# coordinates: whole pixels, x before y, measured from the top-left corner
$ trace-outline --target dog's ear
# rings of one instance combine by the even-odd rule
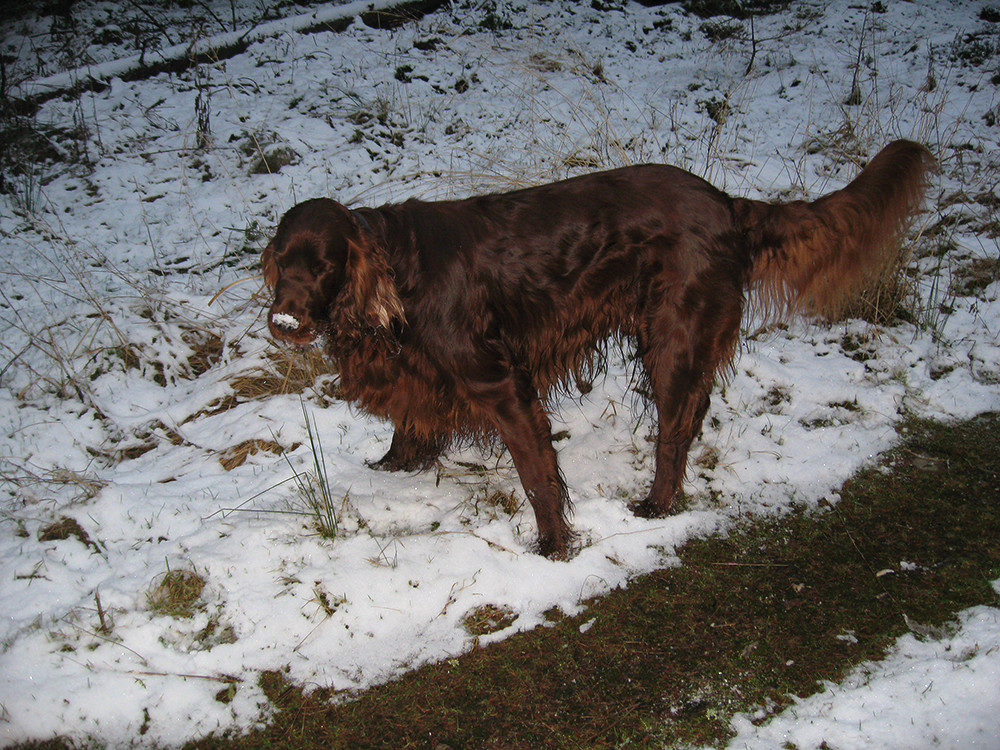
[[[348,239],[347,283],[354,315],[360,324],[393,331],[396,325],[402,325],[405,321],[405,315],[394,279],[383,250],[366,235],[362,234],[356,240]]]
[[[276,285],[278,280],[278,270],[274,258],[273,240],[266,247],[262,252],[261,261],[261,265],[264,278],[266,285],[273,290]]]

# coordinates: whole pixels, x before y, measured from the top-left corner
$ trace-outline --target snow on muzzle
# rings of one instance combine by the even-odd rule
[[[308,314],[281,310],[276,306],[271,308],[268,318],[268,325],[271,335],[277,340],[300,346],[311,344],[317,336],[316,326]]]

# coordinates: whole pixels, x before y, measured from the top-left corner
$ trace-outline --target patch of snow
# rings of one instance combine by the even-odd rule
[[[300,326],[300,321],[295,316],[284,313],[275,313],[271,315],[272,322],[279,328],[292,331],[298,330]]]

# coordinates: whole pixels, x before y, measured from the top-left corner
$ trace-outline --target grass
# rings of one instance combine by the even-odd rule
[[[482,748],[673,747],[724,743],[732,714],[765,706],[771,712],[789,704],[789,694],[804,696],[817,691],[819,680],[836,680],[855,664],[880,657],[892,642],[911,628],[922,632],[946,624],[959,609],[982,603],[999,604],[988,582],[1000,576],[1000,506],[995,502],[1000,466],[1000,415],[988,415],[955,426],[910,423],[905,443],[877,466],[848,481],[836,506],[747,524],[727,537],[694,541],[681,550],[682,566],[655,572],[591,604],[574,618],[552,613],[553,624],[409,674],[394,682],[345,700],[322,689],[306,692],[275,673],[264,674],[260,682],[278,710],[267,728],[236,738],[214,737],[191,743],[189,749],[426,747]],[[483,613],[483,633],[504,613]]]
[[[336,538],[338,526],[338,518],[335,498],[332,493],[322,445],[314,418],[310,417],[303,400],[301,406],[306,427],[310,450],[313,460],[313,472],[305,475],[295,471],[290,462],[288,462],[301,497],[308,511],[312,515],[317,530],[322,537],[328,539]]]
[[[147,592],[148,607],[157,614],[178,618],[191,618],[199,608],[199,601],[206,582],[202,575],[191,569],[169,570],[157,578]]]

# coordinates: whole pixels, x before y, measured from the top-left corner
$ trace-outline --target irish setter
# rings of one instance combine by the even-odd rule
[[[287,211],[261,258],[266,283],[275,291],[267,322],[274,339],[301,346],[321,339],[338,370],[343,394],[367,412],[392,421],[395,429],[390,448],[374,468],[411,471],[427,469],[453,440],[499,435],[509,451],[537,521],[539,553],[564,558],[572,535],[567,521],[568,495],[552,441],[546,403],[553,390],[599,365],[609,341],[633,339],[658,416],[654,479],[649,493],[633,510],[643,517],[663,516],[680,490],[689,445],[698,434],[716,375],[732,362],[748,291],[771,313],[827,313],[898,260],[898,234],[921,202],[932,156],[921,144],[896,140],[879,153],[847,187],[813,201],[773,204],[729,196],[696,175],[665,165],[631,166],[517,191],[442,202],[409,201],[381,207],[349,209],[330,199],[307,200]]]

